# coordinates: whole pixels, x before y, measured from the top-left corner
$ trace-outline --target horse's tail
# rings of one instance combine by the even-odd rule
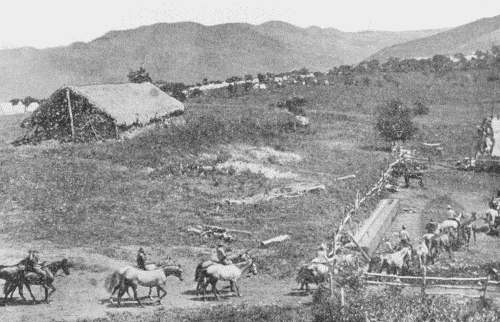
[[[196,268],[195,272],[195,276],[194,281],[199,281],[202,276],[203,269],[203,265],[201,262]]]
[[[109,294],[110,293],[111,293],[116,286],[120,283],[121,277],[122,277],[118,271],[114,271],[112,275],[108,276],[105,281],[105,287]]]
[[[296,282],[300,284],[302,284],[306,282],[314,281],[314,276],[312,272],[306,267],[308,266],[302,266],[299,270],[299,271],[296,278]]]

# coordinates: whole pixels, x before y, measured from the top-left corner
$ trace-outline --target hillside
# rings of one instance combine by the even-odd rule
[[[236,23],[208,26],[190,22],[152,25],[130,30],[112,31],[88,43],[78,42],[68,46],[44,49],[22,48],[0,51],[0,102],[29,95],[42,99],[64,84],[90,84],[108,82],[124,82],[129,71],[144,66],[154,80],[180,81],[188,83],[200,82],[204,77],[214,80],[223,80],[233,75],[255,74],[261,72],[284,72],[306,67],[312,70],[326,71],[336,65],[356,63],[387,46],[435,34],[440,30],[430,30],[407,32],[342,32],[332,28],[323,29],[316,27],[302,28],[283,22],[274,21],[258,25]]]
[[[424,38],[412,40],[404,43],[396,44],[380,50],[370,58],[383,59],[387,59],[391,57],[406,58],[428,57],[437,54],[448,54],[452,55],[459,52],[467,55],[473,53],[477,50],[486,50],[491,49],[492,45],[500,45],[500,15],[490,18],[485,18],[439,33]]]

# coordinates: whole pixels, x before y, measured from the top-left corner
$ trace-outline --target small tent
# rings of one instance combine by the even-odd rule
[[[14,142],[19,144],[51,139],[62,141],[75,141],[80,142],[116,138],[120,130],[125,130],[136,125],[143,125],[155,122],[162,122],[170,117],[182,115],[184,111],[184,105],[161,90],[153,84],[147,82],[143,83],[108,84],[80,86],[64,86],[54,92],[49,99],[35,110],[29,120],[25,120],[22,125],[30,129],[23,138]]]

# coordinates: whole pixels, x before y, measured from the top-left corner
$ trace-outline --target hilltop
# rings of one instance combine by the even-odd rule
[[[422,38],[390,46],[379,51],[371,57],[382,60],[392,57],[396,57],[401,59],[408,58],[429,57],[438,54],[444,54],[452,55],[456,53],[470,54],[478,50],[487,50],[491,49],[492,45],[500,45],[500,15],[494,17],[481,19],[452,29]]]
[[[153,79],[179,82],[196,83],[206,77],[210,80],[223,80],[233,75],[255,74],[261,72],[285,72],[306,67],[312,70],[326,71],[335,66],[356,63],[388,46],[436,34],[442,30],[429,30],[405,32],[368,31],[360,32],[344,32],[331,28],[324,29],[316,27],[302,28],[281,21],[273,21],[258,25],[235,23],[207,26],[192,22],[172,23],[161,23],[128,30],[111,31],[88,43],[77,42],[68,46],[43,49],[21,48],[0,51],[0,101],[6,101],[13,98],[30,96],[44,98],[64,84],[87,84],[124,82],[130,69],[145,68]]]

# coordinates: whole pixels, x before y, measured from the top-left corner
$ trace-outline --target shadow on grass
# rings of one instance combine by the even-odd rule
[[[8,299],[6,302],[4,298],[1,298],[0,301],[0,306],[17,306],[36,305],[45,304],[45,302],[41,300],[37,300],[35,301],[31,300],[27,300],[25,301],[20,298],[18,298]]]
[[[381,147],[379,146],[367,145],[366,145],[359,146],[359,148],[364,151],[368,151],[385,152],[389,153],[391,152],[391,148],[386,146]]]
[[[100,302],[102,304],[107,304],[106,307],[111,308],[123,308],[136,307],[140,307],[139,303],[133,298],[122,298],[119,306],[116,298],[114,298],[111,303],[108,298],[104,299],[101,299]],[[138,297],[141,302],[142,306],[156,306],[161,305],[161,301],[156,297],[151,300],[146,296],[142,297]]]
[[[313,294],[314,290],[312,289],[309,290],[309,291],[297,289],[293,289],[292,291],[284,295],[284,296],[301,297],[307,297]]]

